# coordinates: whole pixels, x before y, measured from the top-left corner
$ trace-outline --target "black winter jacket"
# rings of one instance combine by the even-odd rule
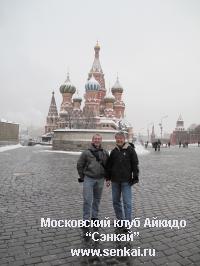
[[[126,144],[121,148],[117,146],[111,151],[110,156],[108,160],[106,165],[106,169],[108,174],[108,176],[107,180],[110,180],[116,182],[129,182],[132,178],[138,180],[139,171],[138,164],[139,164],[137,155],[134,148],[128,143],[124,143]]]

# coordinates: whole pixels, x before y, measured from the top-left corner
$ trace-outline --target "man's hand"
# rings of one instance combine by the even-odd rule
[[[129,182],[130,186],[135,185],[133,184],[139,183],[139,179],[137,175],[136,177],[132,178]]]
[[[82,177],[78,178],[78,182],[80,183],[84,182],[84,178],[80,178]]]
[[[106,183],[106,187],[109,187],[111,185],[111,181],[109,180],[107,180]]]

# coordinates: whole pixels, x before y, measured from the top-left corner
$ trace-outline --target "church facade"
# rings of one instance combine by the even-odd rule
[[[66,80],[60,87],[60,92],[62,95],[62,101],[59,112],[58,112],[55,99],[54,92],[52,94],[51,102],[46,120],[45,131],[46,134],[52,132],[57,129],[87,129],[110,130],[126,130],[130,136],[132,133],[132,128],[130,124],[126,122],[124,118],[125,104],[122,99],[124,89],[120,83],[118,77],[117,78],[115,83],[111,89],[107,90],[105,84],[104,74],[101,66],[99,56],[100,48],[98,41],[94,48],[94,60],[85,85],[84,99],[81,98],[76,87],[72,83],[68,72]]]

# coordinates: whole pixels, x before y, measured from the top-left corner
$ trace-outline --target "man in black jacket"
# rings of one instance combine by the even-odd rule
[[[127,220],[131,221],[132,217],[132,195],[131,186],[134,184],[139,182],[138,158],[134,148],[134,144],[131,145],[125,142],[125,136],[123,132],[119,132],[115,134],[116,143],[116,147],[112,150],[106,166],[108,174],[107,183],[108,187],[112,181],[112,197],[113,205],[115,212],[117,220]],[[123,210],[122,205],[121,198],[123,198]]]

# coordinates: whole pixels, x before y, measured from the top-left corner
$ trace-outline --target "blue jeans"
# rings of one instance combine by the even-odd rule
[[[112,197],[113,205],[117,220],[127,220],[131,221],[132,219],[132,193],[130,184],[127,182],[115,183],[117,182],[112,182]],[[121,197],[123,200],[123,208],[122,210],[122,206]]]
[[[104,184],[104,180],[103,178],[99,179],[91,178],[86,176],[84,177],[83,188],[83,220],[89,220],[91,216],[91,218],[98,218],[99,206],[102,194]]]

